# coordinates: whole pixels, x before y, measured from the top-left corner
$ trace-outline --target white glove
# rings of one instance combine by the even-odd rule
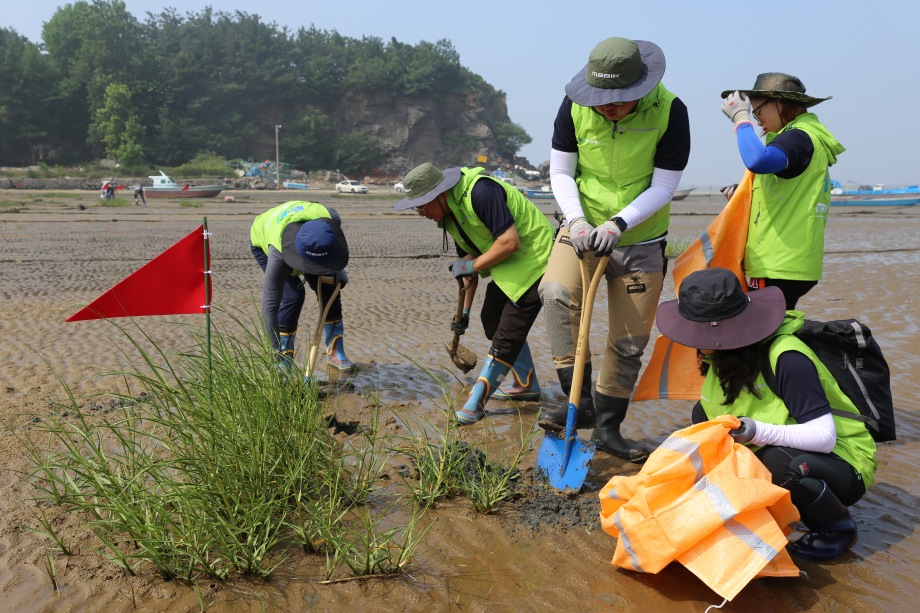
[[[610,256],[620,240],[622,233],[620,229],[611,219],[596,228],[592,233],[590,239],[591,247],[595,252],[595,256],[599,257],[604,256]]]
[[[732,120],[735,126],[742,122],[750,120],[752,106],[750,101],[746,95],[735,91],[728,95],[722,102],[722,111],[728,118]]]
[[[581,258],[583,253],[591,249],[591,236],[594,229],[588,221],[583,217],[578,217],[569,224],[569,238],[579,258]]]

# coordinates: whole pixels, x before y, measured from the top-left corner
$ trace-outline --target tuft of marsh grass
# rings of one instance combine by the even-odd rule
[[[286,558],[284,543],[294,540],[308,551],[326,552],[330,574],[344,564],[354,572],[395,573],[411,558],[424,532],[417,525],[424,508],[414,505],[406,526],[382,529],[369,507],[389,443],[379,435],[379,404],[362,432],[363,442],[339,444],[329,431],[325,405],[318,398],[316,385],[305,385],[282,374],[258,324],[232,320],[242,334],[214,333],[211,357],[207,357],[205,337],[191,332],[192,345],[175,356],[166,355],[146,333],[137,339],[116,323],[130,343],[123,353],[132,366],[116,375],[123,383],[122,408],[101,416],[86,413],[65,385],[68,404],[43,417],[36,429],[42,436],[25,435],[24,443],[33,465],[30,475],[36,508],[51,503],[84,519],[96,537],[98,552],[131,575],[142,565],[151,565],[165,578],[193,582],[202,577],[223,579],[234,573],[267,578]],[[63,548],[64,539],[38,514],[38,523],[49,538]],[[38,438],[51,439],[47,446],[38,444]]]
[[[678,238],[669,238],[665,250],[665,257],[671,259],[676,258],[684,252],[692,243],[696,239]]]
[[[109,200],[101,200],[100,198],[99,206],[104,207],[126,207],[134,204],[133,203],[128,201],[130,200],[117,196]]]
[[[179,206],[185,208],[194,208],[203,207],[204,205],[200,200],[180,199],[179,202]]]

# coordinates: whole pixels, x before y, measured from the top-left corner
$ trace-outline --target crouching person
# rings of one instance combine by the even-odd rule
[[[656,324],[663,335],[680,344],[697,348],[705,381],[692,420],[697,423],[726,413],[740,417],[741,427],[729,433],[738,443],[749,444],[770,472],[774,483],[788,490],[809,532],[787,548],[794,555],[816,561],[830,560],[851,548],[857,539],[857,527],[847,508],[857,502],[874,482],[876,444],[863,422],[847,416],[859,417],[859,411],[840,388],[829,371],[810,348],[794,334],[805,322],[802,312],[785,310],[786,300],[780,288],[771,286],[745,294],[737,277],[726,269],[714,268],[691,273],[680,285],[678,299],[660,304]],[[777,395],[767,385],[763,374],[765,366],[775,372]]]
[[[291,201],[273,208],[257,216],[251,228],[251,251],[264,273],[261,302],[262,315],[267,333],[284,369],[291,372],[295,350],[295,341],[299,319],[305,300],[305,283],[318,294],[322,277],[330,277],[344,287],[348,280],[345,268],[349,258],[348,246],[341,228],[341,219],[335,210],[316,203],[300,201]],[[355,366],[345,354],[341,294],[337,294],[330,306],[323,330],[329,366],[340,370],[352,370]],[[319,308],[326,309],[332,291],[330,286],[322,295],[323,303]]]
[[[403,181],[408,196],[395,205],[396,210],[414,209],[418,214],[435,222],[455,239],[459,258],[449,266],[455,278],[468,278],[463,323],[452,328],[461,335],[465,330],[476,287],[477,275],[494,279],[487,287],[480,318],[486,335],[492,342],[489,355],[465,404],[456,414],[459,425],[469,425],[484,418],[486,404],[509,371],[513,371],[514,385],[500,394],[503,399],[539,399],[540,389],[526,338],[542,306],[537,287],[544,273],[552,245],[553,230],[545,215],[516,189],[482,173],[482,168],[450,168],[443,171],[425,162],[408,173]]]

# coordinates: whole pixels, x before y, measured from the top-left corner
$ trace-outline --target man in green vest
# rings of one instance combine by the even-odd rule
[[[567,395],[573,385],[582,387],[576,428],[592,428],[597,448],[635,462],[644,461],[647,451],[622,437],[620,433],[652,327],[666,267],[665,249],[671,199],[677,187],[691,151],[687,107],[660,82],[666,66],[663,51],[655,43],[609,37],[592,49],[586,66],[571,79],[555,121],[550,162],[550,182],[566,221],[555,242],[545,276],[539,288],[553,356],[562,389]],[[592,363],[587,363],[582,381],[572,381],[582,299],[581,257],[586,259],[593,275],[600,256],[609,256],[606,271],[609,326],[607,344],[593,399],[591,392]],[[557,410],[543,411],[539,424],[548,431],[564,431],[567,409],[561,405]]]
[[[292,371],[298,322],[305,300],[304,282],[317,293],[321,277],[331,277],[343,286],[349,281],[345,268],[349,258],[348,246],[341,228],[341,219],[335,210],[313,202],[291,201],[270,209],[256,217],[250,231],[251,252],[264,272],[261,304],[265,329],[284,369],[288,372]],[[340,370],[353,370],[354,365],[345,354],[343,338],[344,330],[342,315],[341,294],[337,294],[330,307],[323,329],[329,365]],[[325,309],[331,292],[327,291],[319,308]]]
[[[418,214],[435,222],[455,239],[459,258],[449,266],[455,278],[469,277],[471,285],[466,292],[463,321],[451,326],[459,335],[465,332],[478,276],[491,277],[482,306],[481,319],[486,336],[492,343],[489,355],[464,406],[455,413],[460,426],[471,424],[485,418],[485,405],[509,371],[513,369],[515,385],[503,394],[506,399],[539,399],[540,391],[526,337],[542,306],[538,291],[539,282],[544,273],[552,245],[553,229],[543,213],[516,189],[484,174],[482,168],[450,168],[442,171],[430,163],[424,163],[410,171],[403,180],[407,197],[396,204],[396,210],[415,209]]]

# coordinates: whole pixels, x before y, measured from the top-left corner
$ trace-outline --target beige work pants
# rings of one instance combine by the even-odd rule
[[[629,398],[639,374],[643,352],[648,342],[662,288],[666,265],[664,254],[665,241],[616,248],[608,261],[605,273],[608,301],[608,329],[607,344],[596,386],[598,392],[612,397]],[[579,260],[569,240],[567,227],[560,230],[553,247],[546,272],[539,286],[546,328],[556,368],[571,367],[574,363],[582,306],[582,280]],[[598,260],[592,252],[583,255],[589,266],[589,280],[596,269]],[[591,354],[589,345],[586,349],[589,362]],[[593,319],[597,323],[599,313],[595,311]]]

